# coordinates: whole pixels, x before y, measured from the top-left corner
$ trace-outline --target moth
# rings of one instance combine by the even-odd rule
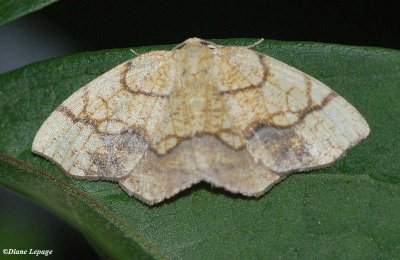
[[[197,183],[204,181],[233,193],[238,193],[248,196],[259,196],[293,172],[305,171],[330,165],[349,149],[368,136],[370,130],[366,121],[354,107],[324,84],[312,77],[267,55],[252,50],[251,46],[223,46],[198,38],[190,38],[169,51],[154,51],[142,54],[117,66],[81,88],[64,101],[45,121],[34,138],[32,151],[54,162],[69,176],[91,180],[108,180],[118,182],[124,191],[150,205],[160,202]]]

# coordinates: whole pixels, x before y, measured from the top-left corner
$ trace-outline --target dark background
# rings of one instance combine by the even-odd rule
[[[400,9],[396,1],[363,1],[359,0],[347,1],[221,1],[112,1],[84,0],[78,1],[64,0],[8,24],[0,28],[0,73],[11,70],[32,62],[84,51],[161,44],[174,44],[194,36],[207,39],[224,38],[261,38],[291,41],[311,41],[355,45],[373,46],[400,49]],[[7,235],[12,233],[28,244],[34,244],[37,249],[53,249],[58,257],[63,255],[70,258],[74,256],[97,257],[83,237],[71,227],[34,203],[6,189],[0,189],[0,231],[0,242],[18,248],[17,241],[7,240]]]
[[[0,28],[0,73],[35,61],[84,51],[161,44],[171,44],[178,43],[189,37],[197,37],[209,39],[250,37],[291,41],[314,41],[319,42],[383,47],[400,49],[400,0],[375,0],[329,1],[313,0],[291,1],[285,0],[245,1],[203,0],[189,1],[155,0],[126,1],[118,0],[63,0]]]
[[[363,1],[359,0],[345,1],[289,1],[285,0],[279,1],[161,1],[87,1],[80,1],[80,8],[76,8],[75,1],[66,1],[48,8],[43,15],[52,22],[65,29],[76,37],[85,41],[91,48],[98,49],[170,43],[178,43],[189,37],[212,38],[229,38],[248,37],[287,40],[331,42],[345,44],[379,46],[398,48],[400,43],[399,10],[386,1]]]

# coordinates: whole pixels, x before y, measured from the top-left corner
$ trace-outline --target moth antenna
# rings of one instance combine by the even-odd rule
[[[139,56],[140,54],[139,53],[135,51],[131,48],[130,51],[133,55],[135,58],[135,56]]]
[[[263,39],[265,38],[262,38],[258,40],[254,43],[250,45],[244,46],[249,49],[250,49],[257,46],[258,45],[265,40]]]

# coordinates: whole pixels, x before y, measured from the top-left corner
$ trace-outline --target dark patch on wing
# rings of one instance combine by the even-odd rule
[[[270,169],[278,173],[286,173],[293,170],[293,168],[299,168],[304,165],[308,165],[313,159],[306,146],[306,142],[301,136],[296,133],[295,129],[281,129],[270,126],[261,128],[257,132],[257,137],[260,142],[260,145],[263,145],[270,153],[274,162],[275,168]]]
[[[112,179],[117,179],[127,175],[131,169],[126,169],[124,165],[125,161],[136,159],[139,161],[143,154],[147,149],[148,146],[146,140],[138,133],[134,130],[128,130],[123,133],[113,134],[105,134],[101,136],[102,143],[106,153],[95,152],[91,154],[90,160],[98,169],[91,169],[86,173],[89,175],[98,175]]]

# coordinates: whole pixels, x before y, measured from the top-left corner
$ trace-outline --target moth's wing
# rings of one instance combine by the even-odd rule
[[[165,155],[161,156],[156,155],[153,151],[147,151],[131,175],[119,180],[121,186],[129,195],[134,195],[150,205],[160,202],[203,180],[209,182],[214,186],[221,187],[234,193],[240,193],[249,196],[258,196],[264,193],[270,187],[281,179],[280,175],[268,171],[261,162],[255,162],[249,152],[245,149],[239,150],[235,150],[228,147],[215,137],[208,135],[183,140],[180,144]]]
[[[240,47],[227,47],[221,49],[225,71],[221,69],[218,78],[221,93],[227,107],[227,114],[240,133],[248,150],[256,161],[260,161],[271,171],[283,175],[290,172],[322,167],[332,163],[346,151],[368,135],[370,130],[366,121],[354,107],[324,84],[308,75],[271,57]],[[232,75],[225,75],[234,71],[238,80],[232,80]]]
[[[152,141],[153,132],[157,131],[157,122],[161,121],[172,85],[170,79],[174,77],[174,63],[171,57],[171,52],[158,51],[141,55],[136,58],[119,65],[94,80],[74,93],[57,108],[43,124],[35,137],[32,147],[32,151],[45,157],[59,165],[67,174],[78,177],[97,179],[118,179],[129,174],[140,160]]]

